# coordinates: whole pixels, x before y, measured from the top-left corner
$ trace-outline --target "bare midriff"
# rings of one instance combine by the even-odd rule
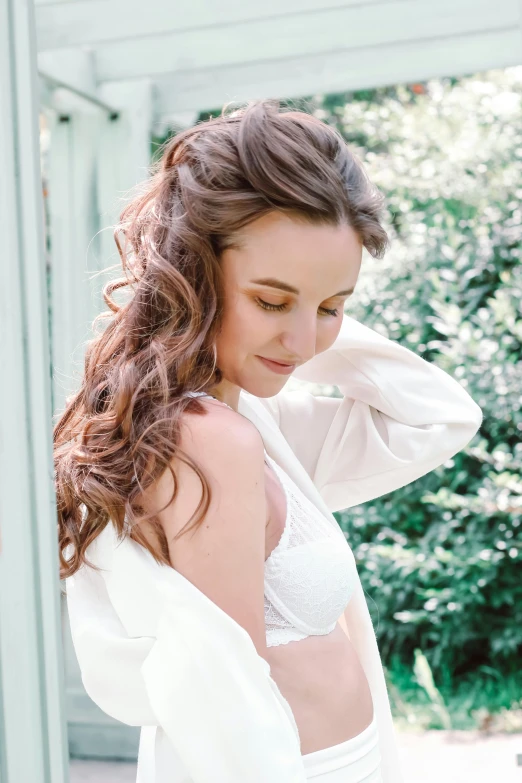
[[[266,658],[271,668],[271,676],[291,708],[299,731],[302,755],[339,744],[361,733],[371,722],[373,715],[373,704],[367,680],[355,650],[339,622],[329,635],[313,636],[268,648]]]
[[[343,742],[361,733],[372,722],[373,708],[371,693],[363,668],[353,645],[339,622],[333,631],[326,635],[317,635],[267,648],[266,658],[271,668],[271,676],[292,710],[299,733],[301,744],[301,754],[305,755]],[[280,486],[271,471],[267,468],[265,473],[266,481],[268,516],[266,528],[266,558],[271,553],[280,538],[285,521],[286,509]]]

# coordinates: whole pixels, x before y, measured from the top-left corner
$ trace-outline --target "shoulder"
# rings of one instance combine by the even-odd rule
[[[213,518],[225,516],[224,506],[230,507],[235,501],[238,505],[255,502],[260,510],[264,508],[263,529],[266,516],[264,488],[264,446],[260,433],[251,421],[217,401],[205,399],[202,403],[207,412],[203,415],[185,412],[181,417],[180,432],[177,451],[160,477],[146,490],[146,510],[156,513],[170,541],[177,536],[200,507],[206,503],[208,494],[210,504],[205,515],[207,523]],[[226,512],[226,521],[220,524],[233,525],[237,519],[236,515]]]
[[[206,399],[200,401],[205,409],[205,415],[196,415],[186,412],[182,417],[179,447],[188,454],[221,472],[223,458],[234,463],[246,458],[252,465],[263,462],[264,446],[260,433],[250,420],[216,400]]]

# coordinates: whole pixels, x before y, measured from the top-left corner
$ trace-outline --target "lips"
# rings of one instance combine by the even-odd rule
[[[279,362],[275,360],[264,358],[266,357],[257,356],[258,359],[267,367],[274,372],[278,374],[291,374],[297,365]]]

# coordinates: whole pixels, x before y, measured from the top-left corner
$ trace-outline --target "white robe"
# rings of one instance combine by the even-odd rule
[[[156,564],[150,553],[128,538],[119,543],[110,525],[89,548],[88,557],[105,570],[97,572],[85,567],[66,581],[68,608],[74,645],[87,692],[103,711],[126,724],[142,727],[137,783],[302,783],[306,780],[294,716],[247,632],[183,576],[170,567]],[[241,391],[238,410],[258,427],[268,453],[334,525],[338,524],[331,512],[355,506],[404,486],[437,467],[465,447],[481,426],[482,411],[458,382],[436,366],[346,315],[334,345],[299,368],[293,377],[338,386],[342,398],[317,397],[306,391],[284,391],[266,400]],[[401,783],[395,738],[381,660],[360,578],[344,614],[348,634],[358,654],[370,686],[379,733],[384,783]]]

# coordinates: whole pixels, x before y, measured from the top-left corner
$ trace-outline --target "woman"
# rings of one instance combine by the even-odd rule
[[[380,221],[382,195],[369,182],[360,163],[335,130],[305,113],[281,110],[272,101],[256,101],[241,110],[194,126],[167,142],[151,179],[122,212],[118,245],[127,277],[107,287],[106,300],[113,314],[104,332],[88,345],[82,387],[69,403],[54,431],[62,574],[66,581],[72,634],[87,692],[109,715],[142,728],[138,774],[139,783],[288,783],[313,779],[319,783],[397,783],[401,780],[381,662],[353,554],[332,513],[397,489],[440,465],[468,443],[481,424],[481,410],[457,382],[436,367],[344,314],[345,305],[357,282],[364,247],[376,258],[382,257],[388,240]],[[283,390],[289,376],[338,386],[342,397],[328,398]],[[110,296],[113,291],[129,284],[133,294],[119,306]]]

